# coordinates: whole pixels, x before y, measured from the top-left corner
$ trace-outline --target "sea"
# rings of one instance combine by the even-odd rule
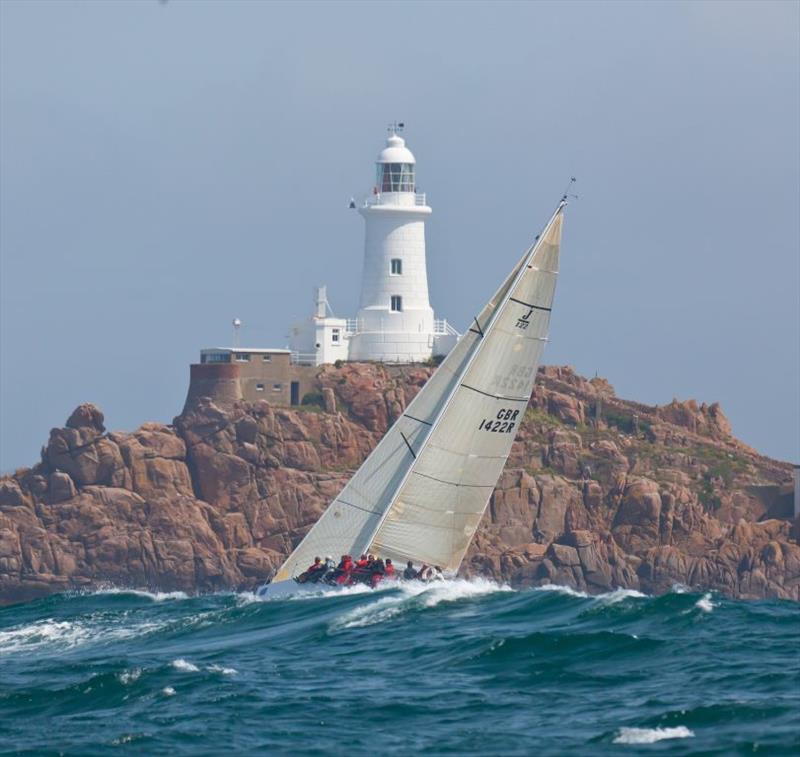
[[[556,586],[517,590],[484,580],[453,580],[427,585],[410,583],[372,591],[360,586],[269,601],[246,592],[198,596],[117,589],[63,594],[0,609],[0,753],[32,755],[172,754],[403,755],[426,754],[477,755],[800,755],[800,604],[780,601],[736,601],[679,587],[658,598],[626,589],[593,596]]]

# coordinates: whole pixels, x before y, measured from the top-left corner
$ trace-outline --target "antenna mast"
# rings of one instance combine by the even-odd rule
[[[239,318],[234,318],[232,322],[233,328],[234,329],[233,336],[233,345],[235,349],[238,349],[240,345],[239,342],[239,332],[242,322]]]

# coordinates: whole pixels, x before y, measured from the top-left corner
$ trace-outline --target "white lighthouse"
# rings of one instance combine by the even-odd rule
[[[407,363],[427,360],[432,356],[434,348],[434,314],[429,301],[426,261],[425,221],[431,213],[424,194],[417,193],[415,178],[416,159],[395,127],[390,127],[389,136],[377,159],[377,178],[373,193],[358,210],[365,220],[365,240],[361,295],[357,317],[357,330],[350,342],[349,359]]]
[[[390,125],[386,145],[377,158],[376,182],[371,193],[357,209],[365,221],[365,238],[361,293],[357,318],[349,320],[331,318],[323,310],[309,321],[298,323],[293,327],[290,342],[297,361],[319,363],[332,362],[326,354],[325,345],[335,339],[339,356],[345,351],[347,360],[401,363],[423,362],[436,355],[446,355],[460,336],[445,320],[436,320],[429,299],[426,260],[425,221],[432,212],[423,193],[416,191],[416,159],[400,135],[403,124]]]

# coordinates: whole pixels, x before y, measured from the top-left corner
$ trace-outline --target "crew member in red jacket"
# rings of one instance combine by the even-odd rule
[[[346,554],[342,556],[339,566],[337,568],[335,576],[335,580],[338,585],[345,585],[350,579],[350,575],[353,569],[354,564],[351,556]]]
[[[371,571],[370,561],[366,554],[362,554],[356,562],[350,575],[350,583],[368,583],[369,581]]]
[[[298,583],[315,582],[319,580],[325,572],[326,568],[320,557],[314,557],[314,563],[296,579]]]

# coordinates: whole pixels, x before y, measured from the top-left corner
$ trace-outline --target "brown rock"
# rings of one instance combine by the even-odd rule
[[[99,435],[105,433],[104,418],[103,413],[94,405],[90,403],[85,403],[77,407],[69,417],[66,423],[66,428],[77,429],[90,429],[94,431]]]
[[[329,387],[326,387],[322,389],[323,404],[325,412],[332,414],[336,412],[336,401],[333,389]]]
[[[197,591],[253,586],[266,579],[310,527],[431,374],[429,367],[343,364],[320,369],[319,382],[327,413],[311,413],[233,400],[223,408],[197,396],[173,427],[149,423],[132,433],[105,434],[103,415],[91,405],[78,408],[65,428],[54,430],[39,465],[0,479],[0,601],[10,601],[105,583]],[[675,583],[717,589],[733,596],[800,599],[800,530],[782,514],[792,468],[759,455],[733,437],[719,406],[685,402],[659,409],[619,399],[602,379],[585,380],[567,367],[547,367],[540,372],[529,412],[464,563],[464,571],[526,586],[555,581],[581,590],[606,591],[619,585],[651,592],[666,591]],[[623,422],[585,426],[587,410],[599,402]],[[639,433],[630,433],[624,419],[638,417]]]
[[[52,503],[56,503],[71,499],[77,495],[77,491],[71,478],[67,473],[59,472],[52,472],[49,478],[48,501]]]

